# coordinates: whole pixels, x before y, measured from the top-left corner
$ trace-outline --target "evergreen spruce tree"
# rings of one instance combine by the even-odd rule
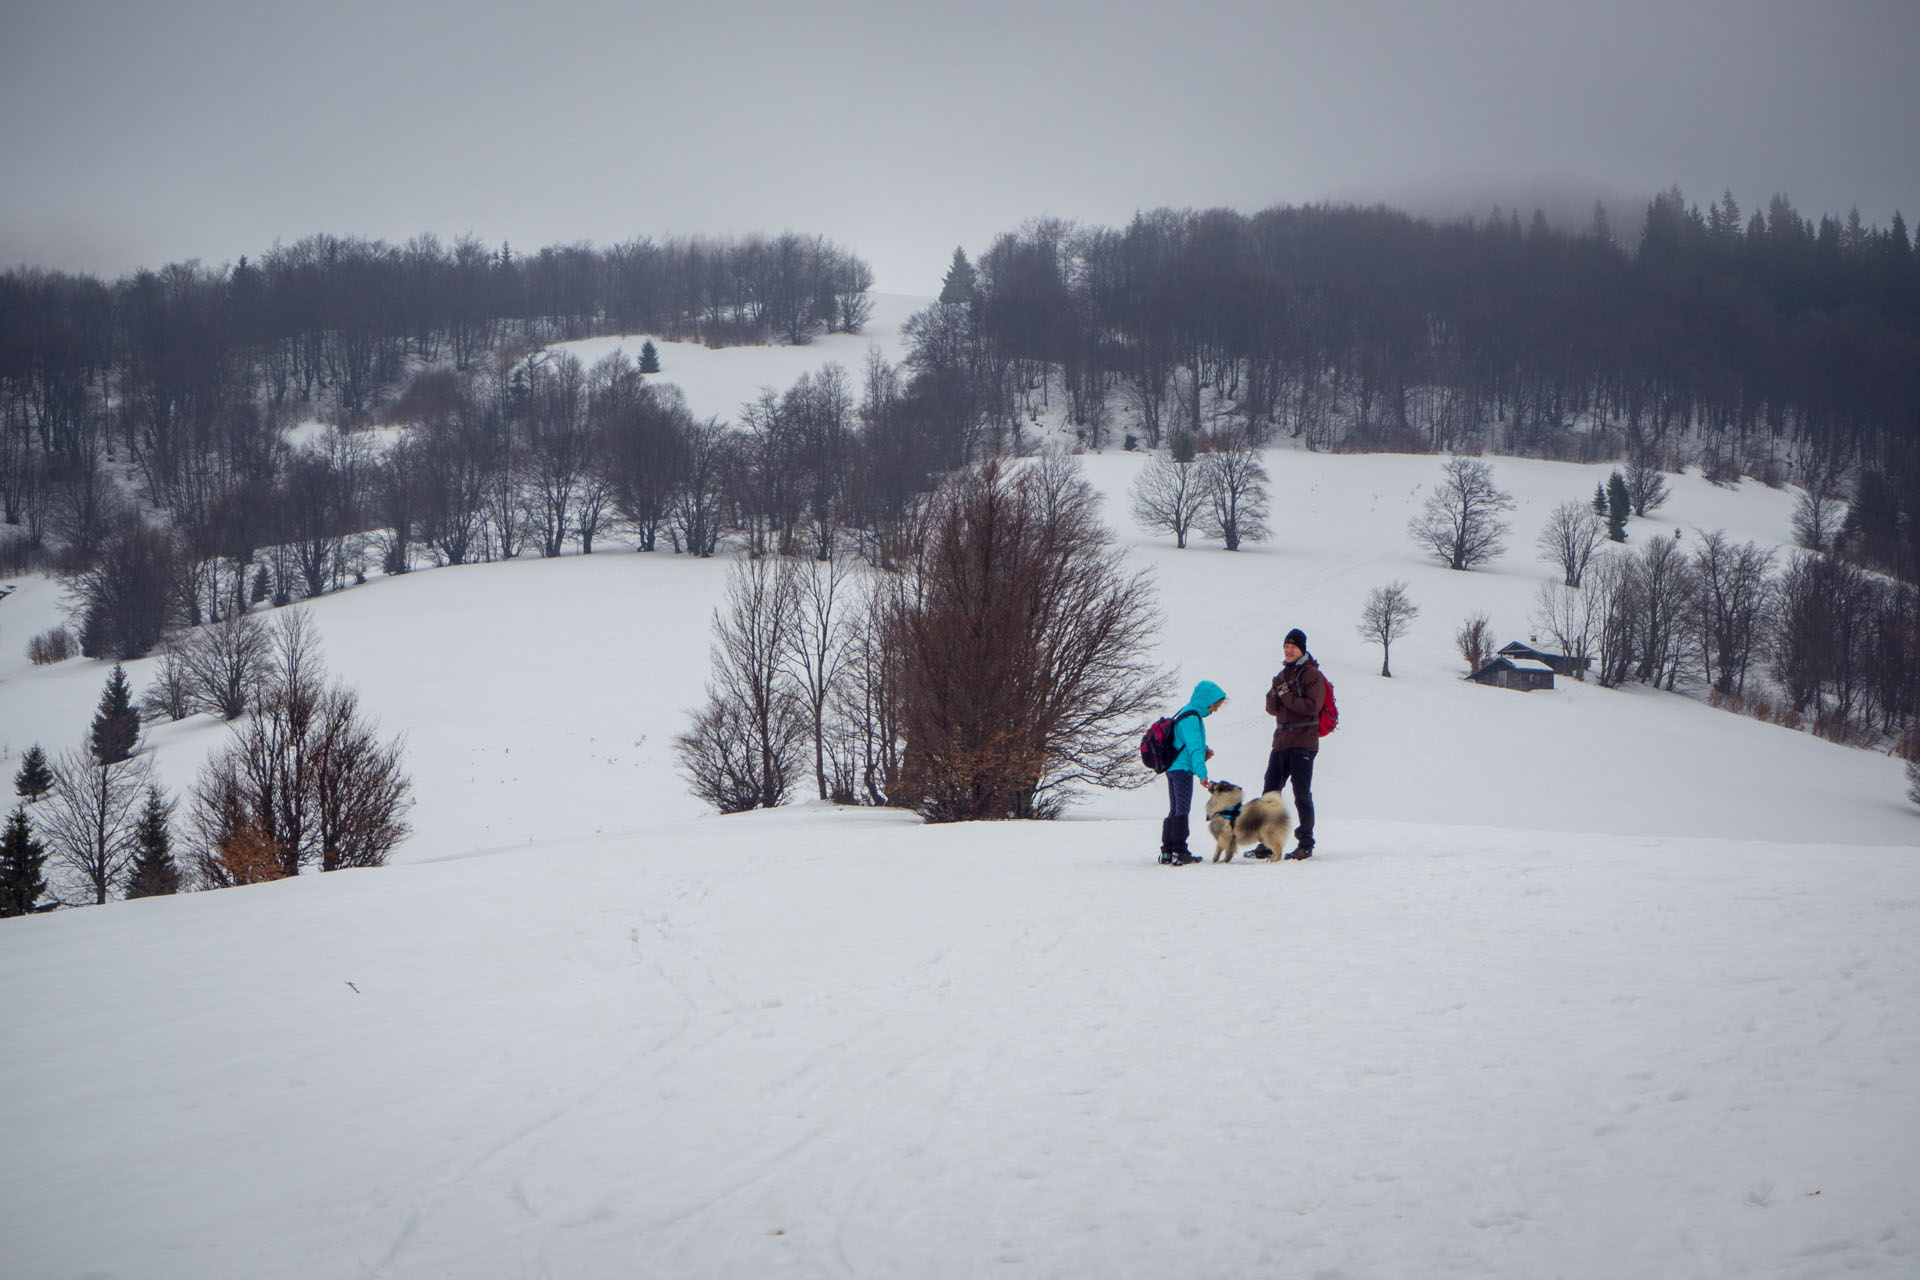
[[[1865,539],[1869,560],[1876,560],[1899,531],[1903,503],[1897,487],[1879,467],[1869,466],[1863,469],[1856,486],[1854,500],[1848,505],[1842,531],[1851,538]]]
[[[170,820],[175,805],[166,799],[158,786],[149,786],[145,805],[138,823],[135,838],[139,852],[128,879],[126,895],[128,899],[173,894],[179,892],[179,873],[171,854]]]
[[[41,873],[47,855],[43,844],[33,838],[23,804],[14,809],[0,835],[0,917],[30,914],[47,887]]]
[[[29,803],[35,802],[47,793],[53,782],[52,773],[43,749],[36,743],[22,756],[22,763],[14,778],[16,792]]]
[[[1603,518],[1607,516],[1609,508],[1606,486],[1602,483],[1597,483],[1595,493],[1592,500],[1592,507],[1595,514]]]
[[[644,341],[641,350],[638,367],[638,371],[643,374],[658,374],[661,370],[658,349],[650,339]]]
[[[1631,502],[1625,479],[1617,469],[1611,474],[1606,488],[1608,537],[1615,542],[1624,542],[1627,538],[1625,527],[1631,511]]]
[[[104,765],[118,763],[131,757],[137,744],[140,727],[138,712],[133,708],[130,687],[122,665],[117,662],[110,675],[91,727],[89,747],[95,759]]]
[[[942,303],[971,303],[976,281],[975,271],[961,247],[956,247],[950,267],[943,280],[943,285],[938,300]]]

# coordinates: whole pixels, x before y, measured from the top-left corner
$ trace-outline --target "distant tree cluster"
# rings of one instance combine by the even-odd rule
[[[1262,541],[1272,535],[1267,523],[1270,510],[1267,483],[1269,478],[1259,452],[1241,440],[1202,436],[1197,443],[1200,452],[1170,450],[1152,452],[1131,488],[1132,513],[1137,523],[1148,531],[1172,534],[1177,548],[1185,549],[1190,531],[1221,540],[1227,550],[1238,551],[1242,543]]]
[[[411,784],[403,770],[401,743],[381,740],[360,712],[357,696],[347,687],[327,679],[319,657],[317,639],[304,613],[286,613],[274,630],[251,717],[207,763],[191,797],[189,857],[196,880],[202,887],[225,887],[293,876],[310,867],[324,872],[355,867],[379,867],[408,833]]]
[[[1672,190],[1650,205],[1639,247],[1631,256],[1600,229],[1561,235],[1538,217],[1524,230],[1517,214],[1441,226],[1382,209],[1279,207],[1249,217],[1227,210],[1151,212],[1119,231],[1039,221],[1000,237],[980,262],[970,290],[986,373],[988,393],[1045,364],[1063,372],[1077,422],[1086,399],[1074,387],[1118,384],[1140,392],[1145,428],[1192,422],[1198,387],[1227,396],[1252,430],[1284,425],[1312,443],[1331,443],[1323,412],[1337,400],[1351,407],[1358,432],[1417,434],[1441,450],[1475,437],[1510,452],[1552,451],[1578,414],[1622,425],[1630,436],[1662,445],[1675,430],[1697,428],[1709,453],[1742,463],[1804,445],[1823,457],[1856,457],[1911,415],[1920,391],[1911,372],[1920,335],[1920,283],[1906,226],[1897,214],[1887,231],[1825,217],[1816,227],[1781,197],[1743,224],[1730,194],[1704,217]]]
[[[726,604],[716,613],[713,666],[707,701],[676,745],[681,767],[695,793],[726,812],[781,803],[810,760],[821,798],[903,805],[935,821],[1054,816],[1078,787],[1126,782],[1140,722],[1164,691],[1148,659],[1155,614],[1145,580],[1125,574],[1096,515],[1096,496],[1070,462],[1051,457],[1024,464],[989,464],[956,472],[918,508],[910,549],[896,568],[871,570],[857,585],[838,560],[746,559],[733,569]]]
[[[1630,553],[1624,549],[1599,555],[1588,566],[1581,585],[1547,584],[1540,591],[1533,622],[1566,653],[1594,658],[1599,682],[1609,686],[1637,680],[1671,689],[1680,681],[1702,680],[1718,702],[1757,704],[1766,698],[1765,688],[1748,682],[1757,672],[1769,678],[1782,699],[1781,718],[1841,741],[1901,739],[1920,729],[1920,671],[1911,659],[1920,629],[1920,589],[1875,574],[1846,559],[1802,550],[1776,570],[1776,552],[1753,543],[1736,543],[1717,530],[1694,535],[1691,552],[1673,535],[1655,535]]]
[[[21,915],[58,906],[173,894],[185,888],[213,888],[296,875],[302,870],[378,866],[406,835],[411,785],[402,768],[400,743],[378,739],[351,690],[325,680],[311,623],[296,610],[268,628],[246,613],[195,639],[222,632],[218,648],[247,655],[221,676],[221,694],[194,684],[188,708],[223,715],[235,704],[254,713],[212,757],[195,787],[184,858],[176,855],[175,802],[154,779],[151,757],[140,749],[141,716],[123,667],[112,668],[83,745],[51,759],[37,743],[25,752],[12,782],[20,800],[0,835],[0,916]],[[243,687],[237,696],[223,692],[230,681]]]
[[[0,274],[0,522],[0,566],[24,567],[51,545],[73,566],[107,576],[100,590],[116,595],[115,575],[146,578],[160,538],[135,513],[135,497],[164,518],[158,534],[182,538],[202,564],[214,553],[243,558],[258,546],[298,541],[307,549],[302,563],[276,568],[315,583],[342,570],[324,556],[351,499],[352,471],[367,469],[364,450],[289,450],[281,430],[297,414],[353,426],[383,414],[410,424],[433,414],[435,390],[469,370],[522,379],[520,355],[559,340],[643,330],[715,346],[772,341],[802,343],[823,329],[858,333],[871,313],[871,271],[861,259],[820,236],[632,241],[603,251],[577,244],[521,255],[465,237],[448,247],[429,234],[397,245],[317,235],[217,270],[185,262],[111,282],[24,268]],[[99,617],[86,652],[131,654],[151,645],[145,602],[129,598]],[[446,370],[448,380],[417,382],[421,370]],[[115,477],[130,468],[137,492],[129,495]],[[404,387],[415,403],[394,403]]]
[[[417,376],[398,406],[412,427],[380,452],[362,435],[330,431],[284,456],[279,480],[236,491],[182,528],[129,519],[90,556],[68,555],[80,652],[129,659],[163,649],[184,629],[209,629],[207,639],[174,645],[157,695],[171,715],[187,715],[197,697],[239,714],[234,669],[240,655],[219,652],[213,636],[239,641],[227,624],[262,602],[277,605],[321,595],[378,569],[392,575],[425,564],[460,564],[534,554],[591,553],[607,536],[623,535],[639,547],[710,557],[732,536],[752,552],[819,553],[837,537],[855,536],[876,560],[897,554],[891,533],[954,455],[890,364],[873,352],[860,389],[837,363],[803,375],[783,393],[769,389],[742,410],[740,425],[692,416],[676,388],[646,379],[622,352],[586,368],[567,353],[500,359],[462,375],[442,370]],[[37,639],[35,660],[58,660],[72,649]],[[1240,528],[1259,513],[1242,507]]]
[[[962,425],[968,449],[990,452],[1014,440],[1035,403],[1057,395],[1089,445],[1107,441],[1111,403],[1124,404],[1149,448],[1205,431],[1236,430],[1256,445],[1283,431],[1312,448],[1398,448],[1631,461],[1622,477],[1627,509],[1642,516],[1659,504],[1662,471],[1686,462],[1725,482],[1744,474],[1831,491],[1856,472],[1866,511],[1859,534],[1889,571],[1920,581],[1920,456],[1910,429],[1920,417],[1920,259],[1898,214],[1887,230],[1863,225],[1858,215],[1809,221],[1780,196],[1745,219],[1729,194],[1704,214],[1671,190],[1652,202],[1631,253],[1602,225],[1571,235],[1509,213],[1441,226],[1381,208],[1281,207],[1258,212],[1154,210],[1118,230],[1042,219],[1000,236],[975,264],[957,252],[939,301],[909,324],[910,367],[940,416]]]

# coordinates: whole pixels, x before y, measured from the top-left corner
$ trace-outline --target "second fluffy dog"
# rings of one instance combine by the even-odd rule
[[[1213,862],[1231,862],[1240,846],[1264,844],[1272,852],[1276,863],[1293,828],[1293,818],[1282,794],[1272,790],[1249,802],[1241,788],[1224,780],[1207,784],[1211,794],[1206,806],[1209,830],[1217,841]]]

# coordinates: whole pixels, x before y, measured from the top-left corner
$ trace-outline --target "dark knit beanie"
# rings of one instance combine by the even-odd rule
[[[1307,647],[1307,639],[1305,634],[1300,628],[1294,628],[1285,635],[1285,643],[1294,645],[1305,651]]]

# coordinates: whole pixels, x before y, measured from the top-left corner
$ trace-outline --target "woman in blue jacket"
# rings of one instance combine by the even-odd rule
[[[1162,864],[1182,865],[1200,860],[1188,849],[1193,784],[1196,776],[1204,783],[1208,780],[1207,763],[1213,753],[1206,743],[1205,718],[1225,702],[1225,693],[1212,681],[1202,680],[1196,686],[1189,702],[1176,717],[1173,729],[1175,756],[1167,771],[1170,802],[1169,816],[1163,821],[1162,846],[1159,860]]]

